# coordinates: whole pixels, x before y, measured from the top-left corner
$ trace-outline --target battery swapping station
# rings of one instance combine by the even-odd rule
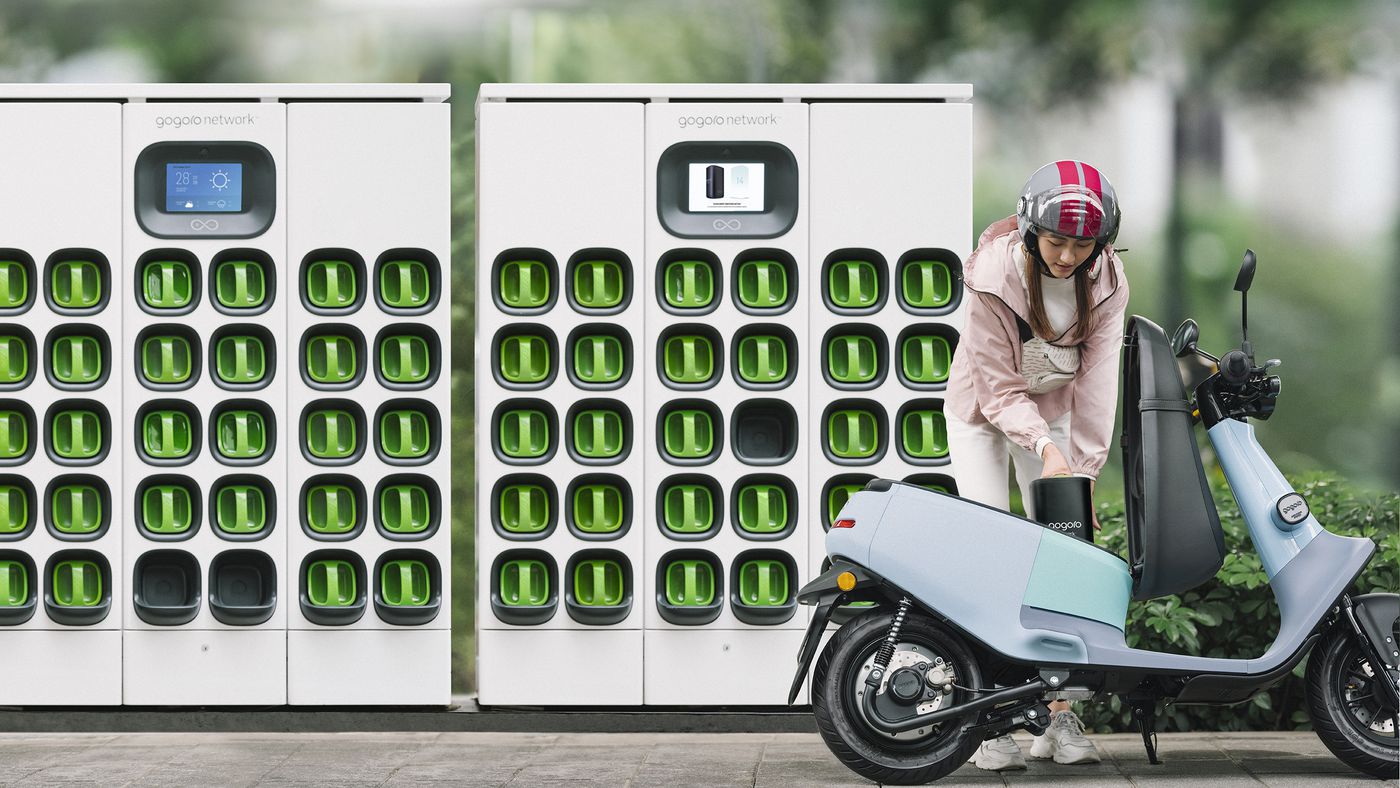
[[[9,142],[0,154],[0,468],[0,640],[7,654],[0,689],[3,705],[446,704],[449,699],[449,452],[443,447],[448,416],[450,182],[448,92],[444,85],[14,85],[0,87],[0,123]]]
[[[941,400],[961,324],[961,263],[971,250],[971,88],[963,85],[483,85],[477,100],[478,190],[476,365],[479,700],[485,705],[782,705],[808,612],[796,604],[795,590],[822,568],[824,532],[847,496],[874,477],[903,479],[956,493],[955,459],[949,455]]]

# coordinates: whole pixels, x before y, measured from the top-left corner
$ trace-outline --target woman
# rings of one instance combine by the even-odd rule
[[[984,231],[962,274],[968,293],[965,323],[953,364],[944,408],[961,496],[1002,509],[1009,509],[1008,455],[1030,517],[1032,479],[1070,473],[1096,479],[1108,456],[1116,411],[1119,362],[1128,289],[1122,263],[1112,247],[1119,225],[1119,206],[1113,187],[1093,166],[1074,160],[1060,160],[1038,169],[1026,183],[1013,216],[995,223]],[[1092,763],[1101,760],[1067,701],[1053,701],[1050,728],[1035,740],[1030,755],[1063,763]],[[1011,736],[984,742],[973,760],[978,767],[992,770],[1025,769],[1025,761]]]

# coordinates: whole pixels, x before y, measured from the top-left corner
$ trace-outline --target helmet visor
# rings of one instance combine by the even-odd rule
[[[1030,198],[1026,211],[1029,220],[1039,230],[1071,238],[1104,241],[1110,230],[1110,221],[1106,220],[1107,211],[1100,196],[1088,188],[1077,185],[1065,185],[1039,193]]]

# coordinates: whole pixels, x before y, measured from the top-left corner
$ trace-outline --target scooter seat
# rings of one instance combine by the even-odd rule
[[[1197,447],[1190,407],[1175,355],[1163,330],[1150,320],[1136,315],[1129,320],[1124,346],[1122,387],[1124,422],[1122,440],[1130,566],[1133,579],[1133,599],[1142,600],[1184,592],[1213,578],[1224,562],[1225,549],[1222,529]]]

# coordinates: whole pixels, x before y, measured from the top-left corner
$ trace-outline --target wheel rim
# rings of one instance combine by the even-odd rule
[[[874,667],[875,654],[885,638],[881,637],[863,647],[853,662],[860,667],[851,673],[846,686],[847,704],[852,710],[852,718],[869,739],[883,747],[906,748],[923,748],[956,733],[956,727],[948,724],[929,726],[902,733],[891,734],[876,728],[866,716],[862,704],[864,694],[867,690],[864,681]],[[948,653],[921,639],[917,640],[905,638],[896,644],[894,655],[883,678],[878,693],[886,692],[891,677],[899,667],[913,667],[928,663],[940,664],[948,670],[954,683],[964,680]],[[926,713],[955,705],[961,698],[962,692],[955,689],[951,694],[937,694],[934,698],[921,700],[916,707],[917,713]]]
[[[1388,708],[1381,695],[1383,676],[1377,676],[1369,661],[1354,645],[1350,645],[1342,653],[1339,661],[1344,668],[1338,675],[1335,689],[1345,711],[1345,718],[1354,730],[1366,737],[1389,747],[1396,747],[1400,717],[1396,709]]]

